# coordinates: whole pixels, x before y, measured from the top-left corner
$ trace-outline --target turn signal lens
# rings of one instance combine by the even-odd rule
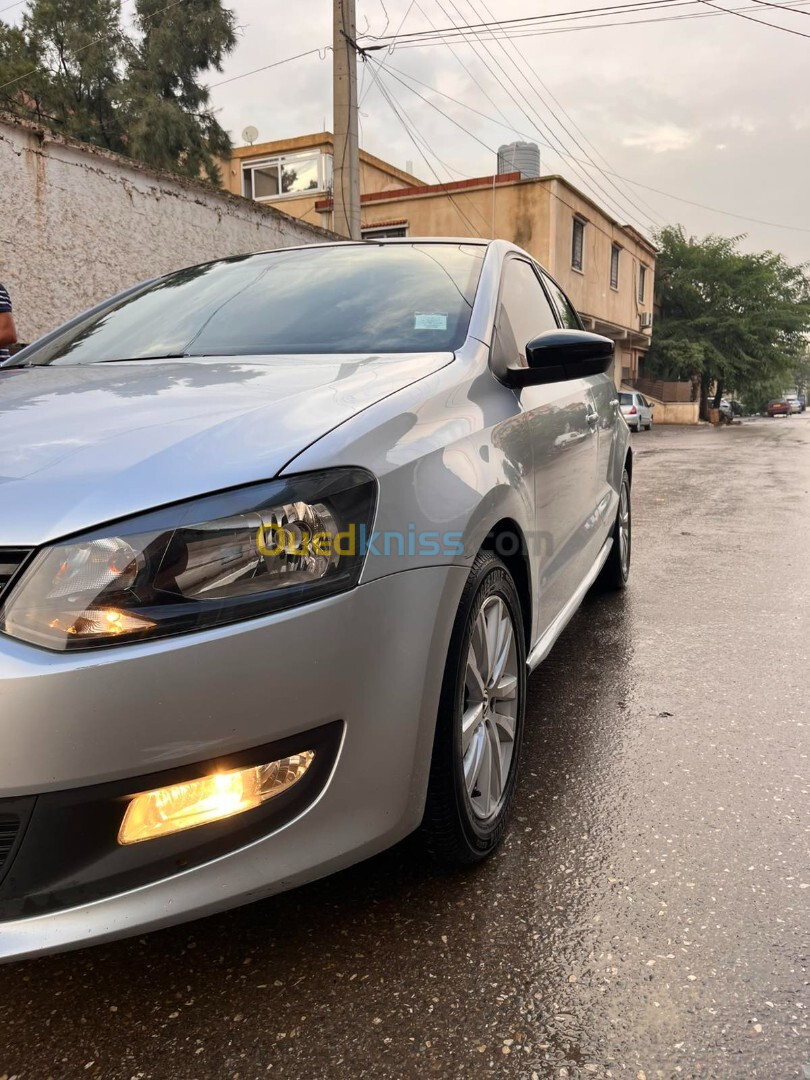
[[[264,765],[214,774],[191,781],[149,791],[134,796],[127,808],[118,835],[119,844],[126,845],[167,835],[234,816],[256,807],[287,790],[299,781],[314,761],[315,751],[308,751]]]

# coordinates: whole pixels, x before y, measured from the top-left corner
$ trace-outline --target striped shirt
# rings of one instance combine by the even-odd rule
[[[0,282],[0,314],[12,314],[12,309],[11,301],[8,292],[4,286]],[[8,349],[0,347],[0,363],[9,358],[10,354]]]

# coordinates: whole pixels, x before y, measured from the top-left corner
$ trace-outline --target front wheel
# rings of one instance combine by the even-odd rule
[[[504,562],[488,551],[478,553],[463,593],[453,630],[442,687],[426,805],[421,834],[426,847],[433,860],[448,869],[471,865],[491,855],[503,836],[513,798],[522,740],[525,708],[526,654],[520,603],[514,582]]]

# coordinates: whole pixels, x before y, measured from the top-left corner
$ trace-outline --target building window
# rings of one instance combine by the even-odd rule
[[[644,264],[640,264],[639,273],[639,278],[638,299],[641,304],[645,301],[646,291],[647,268]]]
[[[408,225],[406,221],[400,224],[376,227],[372,225],[362,228],[361,232],[362,238],[375,239],[406,237],[408,234]]]
[[[614,243],[611,249],[610,274],[610,282],[611,288],[618,290],[619,286],[619,270],[620,246]]]
[[[322,192],[327,190],[331,181],[332,157],[317,151],[242,162],[243,196],[259,201],[276,199],[313,192]]]
[[[585,222],[581,219],[576,217],[573,219],[572,234],[572,249],[571,262],[572,268],[581,272],[583,271],[584,255],[584,240]]]

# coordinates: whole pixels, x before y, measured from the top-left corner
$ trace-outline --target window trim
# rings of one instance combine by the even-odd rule
[[[546,284],[546,279],[552,283],[566,299],[577,321],[579,330],[585,330],[580,315],[567,293],[551,274],[538,264],[535,264],[535,268],[539,273],[540,279],[553,310],[557,316],[558,324],[561,329],[566,329],[563,320],[562,313],[558,310],[558,306],[554,298],[551,294]]]
[[[646,297],[646,288],[648,269],[647,265],[640,261],[639,269],[638,302],[644,304]]]
[[[241,191],[243,196],[259,203],[265,203],[296,198],[321,195],[328,191],[331,183],[332,155],[319,148],[273,155],[261,158],[243,160],[241,166]],[[280,189],[282,181],[281,171],[284,165],[317,157],[318,187],[292,192],[283,192],[279,190],[278,194],[258,197],[252,193],[255,189],[251,175],[251,194],[246,194],[246,176],[254,170],[274,166],[279,170],[278,179]]]
[[[586,219],[580,215],[575,213],[572,217],[571,259],[571,269],[578,273],[584,274],[585,252],[585,230],[588,223]],[[578,266],[575,260],[575,242],[577,226],[581,228],[580,262]]]
[[[618,292],[620,287],[620,256],[623,249],[617,242],[612,241],[610,256],[610,261],[609,280],[611,289]],[[615,284],[614,281],[614,255],[615,257]]]
[[[361,239],[390,238],[407,238],[409,235],[409,222],[403,222],[402,224],[385,226],[385,225],[376,226],[372,224],[366,227],[361,227]]]
[[[501,265],[499,286],[491,324],[488,364],[490,371],[501,383],[505,377],[505,371],[499,371],[501,365],[497,363],[496,354],[497,324],[498,317],[501,307],[507,268],[510,264],[518,262],[529,266],[534,274],[550,308],[558,329],[562,329],[561,320],[555,304],[550,297],[543,281],[543,269],[530,256],[515,252],[508,252]]]

